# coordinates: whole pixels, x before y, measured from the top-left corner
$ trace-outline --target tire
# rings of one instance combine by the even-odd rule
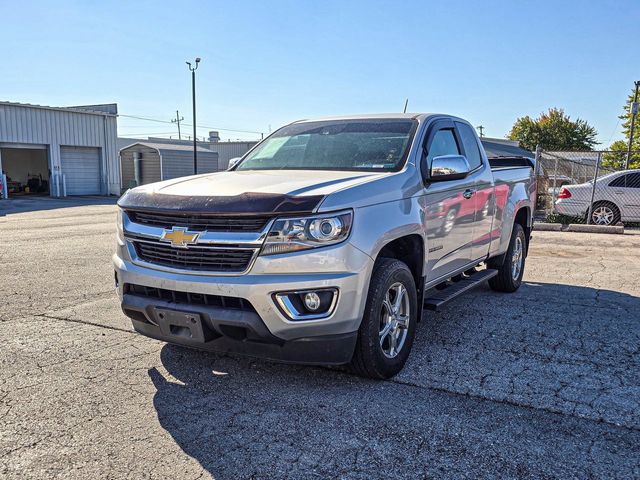
[[[521,225],[516,223],[513,228],[509,246],[504,259],[501,265],[496,264],[496,259],[489,260],[488,268],[498,268],[498,274],[489,280],[489,286],[496,291],[510,293],[515,292],[521,285],[524,271],[527,248],[526,237],[524,230]]]
[[[621,221],[620,209],[614,204],[610,202],[595,202],[592,207],[591,212],[591,224],[598,225],[615,225]],[[587,218],[589,214],[587,210]]]
[[[361,376],[374,379],[387,379],[393,377],[403,368],[409,355],[414,339],[417,320],[417,291],[412,273],[404,262],[388,258],[380,258],[374,267],[369,287],[364,314],[358,333],[358,337],[352,360],[349,366],[350,370]],[[400,305],[397,316],[388,309],[393,308],[392,303]],[[402,290],[401,301],[394,302]],[[395,343],[397,351],[394,355],[392,343]]]

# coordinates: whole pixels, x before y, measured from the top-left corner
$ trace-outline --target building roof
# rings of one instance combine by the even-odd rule
[[[139,145],[154,149],[159,152],[164,151],[176,151],[193,152],[193,145],[180,145],[165,143],[141,142],[138,141],[132,144],[122,148],[121,151],[125,149]],[[210,153],[215,153],[208,149],[200,146],[197,147],[197,152]]]
[[[117,116],[117,108],[117,104],[104,104],[92,106],[91,105],[70,107],[57,107],[34,104],[13,102],[4,101],[0,101],[0,106],[4,105],[8,106],[52,110],[77,113],[98,115],[105,116]],[[114,110],[116,113],[112,113]]]

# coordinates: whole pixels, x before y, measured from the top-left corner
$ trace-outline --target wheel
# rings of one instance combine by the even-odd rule
[[[498,268],[498,274],[489,280],[489,284],[492,289],[496,291],[511,293],[516,291],[521,286],[524,269],[527,245],[524,230],[521,225],[516,223],[513,228],[509,246],[502,265],[497,265],[494,258],[488,262],[488,268]]]
[[[592,208],[591,215],[591,223],[595,225],[615,225],[621,220],[620,212],[617,206],[609,202],[595,202]]]
[[[395,259],[381,258],[376,262],[370,283],[364,314],[359,330],[354,355],[350,364],[350,369],[359,375],[375,379],[387,379],[397,374],[403,367],[409,355],[414,338],[417,319],[417,294],[413,275],[405,263]]]

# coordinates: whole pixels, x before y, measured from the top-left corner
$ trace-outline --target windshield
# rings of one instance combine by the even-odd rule
[[[308,122],[289,125],[277,131],[263,142],[245,157],[235,170],[299,169],[306,170],[361,170],[392,171],[399,170],[404,164],[417,124],[415,120],[378,119],[374,120],[359,120]]]

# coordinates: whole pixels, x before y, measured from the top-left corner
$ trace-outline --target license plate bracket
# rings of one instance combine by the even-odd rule
[[[192,312],[181,311],[166,309],[156,308],[156,319],[163,335],[174,338],[177,340],[183,340],[201,343],[205,343],[205,338],[204,331],[200,314]]]

